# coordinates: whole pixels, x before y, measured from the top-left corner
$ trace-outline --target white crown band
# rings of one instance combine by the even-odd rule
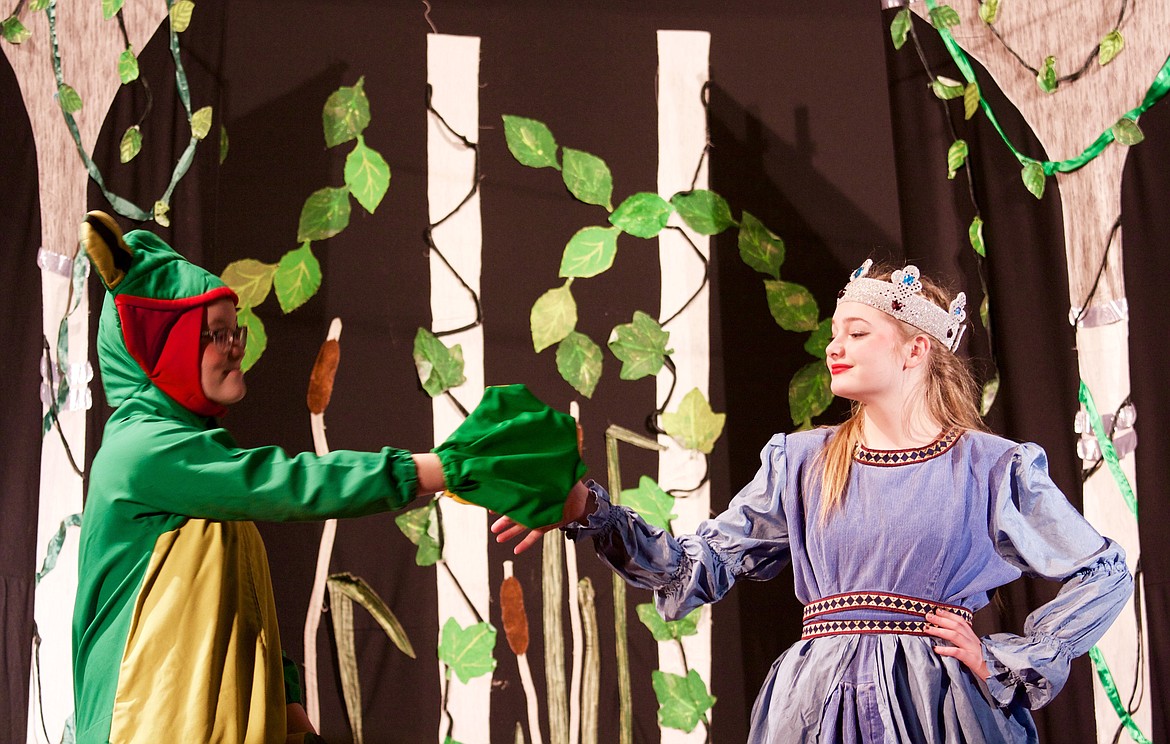
[[[889,281],[870,278],[866,276],[873,263],[869,258],[853,272],[847,285],[838,295],[838,302],[857,302],[873,307],[930,335],[953,352],[957,350],[964,331],[966,297],[961,291],[945,310],[921,294],[922,287],[917,266],[907,265],[904,269],[893,271]]]

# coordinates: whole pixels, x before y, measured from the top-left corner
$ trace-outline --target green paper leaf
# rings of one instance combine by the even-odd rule
[[[981,217],[975,216],[970,224],[968,233],[971,246],[978,255],[982,257],[986,257],[986,251],[983,233],[983,221]]]
[[[780,268],[785,258],[785,243],[780,237],[773,233],[760,221],[744,210],[738,236],[738,246],[740,255],[745,264],[757,271],[772,276],[775,280],[779,278]]]
[[[1045,176],[1043,168],[1039,162],[1033,161],[1029,161],[1024,167],[1021,174],[1023,182],[1027,188],[1037,199],[1041,199],[1043,195],[1045,187]]]
[[[700,189],[688,192],[678,192],[669,200],[684,221],[690,228],[703,235],[713,235],[721,233],[735,223],[726,200],[714,192]]]
[[[136,80],[139,76],[139,66],[137,58],[131,48],[127,48],[120,54],[117,67],[120,80],[123,84],[127,84]]]
[[[62,83],[58,88],[58,101],[63,111],[68,114],[72,114],[81,110],[84,105],[80,96],[72,87],[67,84]]]
[[[453,671],[464,684],[475,678],[492,672],[496,667],[496,661],[492,654],[496,641],[497,630],[487,622],[475,623],[463,629],[454,617],[447,620],[443,626],[438,648],[438,657],[448,667],[447,676]]]
[[[632,323],[618,325],[613,328],[607,344],[611,351],[623,364],[620,374],[620,380],[634,380],[658,373],[663,365],[665,357],[671,353],[666,347],[670,334],[651,316],[641,311],[634,311]]]
[[[448,347],[430,331],[420,327],[414,340],[413,357],[420,381],[424,390],[433,398],[465,382],[463,352],[460,344]]]
[[[1099,65],[1103,66],[1109,63],[1121,52],[1124,47],[1124,38],[1118,29],[1113,29],[1103,37],[1099,45],[1098,58]]]
[[[538,353],[562,340],[574,329],[577,322],[577,307],[568,280],[563,286],[547,290],[534,304],[530,313],[530,325],[534,350]]]
[[[611,200],[613,187],[611,172],[605,162],[600,158],[586,152],[567,148],[562,149],[563,164],[562,177],[566,186],[572,195],[584,203],[601,206],[612,212]]]
[[[965,140],[959,139],[952,143],[947,153],[948,175],[948,180],[953,180],[957,173],[958,168],[962,167],[966,161],[968,154],[968,146]]]
[[[979,313],[980,321],[985,328],[989,328],[990,324],[989,307],[989,297],[985,294],[980,304]]]
[[[169,16],[171,25],[174,32],[181,33],[187,30],[191,22],[195,5],[191,0],[178,0],[170,6]]]
[[[263,303],[272,288],[273,278],[277,271],[277,265],[264,263],[254,259],[246,258],[229,263],[220,276],[223,282],[237,294],[240,308],[248,308],[255,307]]]
[[[662,427],[666,433],[688,449],[696,449],[706,454],[710,454],[724,427],[726,414],[713,412],[705,397],[698,388],[693,388],[682,400],[676,412],[662,414]]]
[[[688,732],[693,731],[708,710],[714,705],[716,698],[710,695],[698,672],[692,669],[686,677],[656,670],[652,671],[652,685],[659,703],[658,720],[662,726]]]
[[[237,314],[237,324],[248,328],[248,338],[244,355],[241,362],[241,371],[246,372],[252,368],[262,355],[266,349],[268,341],[264,325],[260,318],[254,314],[250,307],[242,307]]]
[[[671,532],[670,522],[679,516],[672,511],[676,501],[675,497],[665,491],[651,478],[647,476],[641,476],[638,487],[631,489],[624,489],[621,493],[621,504],[633,509],[643,517],[645,521],[666,531]],[[659,638],[655,635],[657,640],[670,640],[670,638]]]
[[[1000,379],[998,374],[997,374],[983,386],[981,394],[980,411],[980,416],[986,416],[993,404],[997,396],[1000,383]]]
[[[591,398],[602,373],[603,362],[601,348],[584,334],[572,330],[557,346],[556,359],[558,372],[572,387],[587,398]]]
[[[827,346],[832,340],[831,318],[824,318],[818,325],[804,344],[804,349],[811,355],[819,359],[825,359]]]
[[[905,43],[912,24],[912,19],[908,8],[904,8],[896,14],[890,25],[890,33],[895,50],[900,50]]]
[[[442,547],[439,537],[436,515],[436,502],[432,500],[425,505],[403,512],[395,517],[395,523],[401,531],[417,548],[415,560],[417,565],[422,566],[434,565],[442,558]]]
[[[1052,93],[1057,89],[1058,85],[1057,75],[1055,70],[1056,60],[1055,56],[1050,56],[1046,57],[1036,79],[1040,89],[1046,93]]]
[[[302,305],[317,293],[322,282],[322,275],[319,262],[313,253],[309,242],[305,242],[298,248],[285,253],[277,266],[274,279],[277,298],[283,313],[288,313]]]
[[[31,37],[31,33],[21,22],[17,16],[9,16],[0,25],[0,32],[5,40],[15,45],[21,44]]]
[[[961,21],[960,17],[956,11],[948,5],[942,5],[930,9],[929,13],[931,23],[936,29],[943,30],[959,25]]]
[[[785,330],[806,332],[816,330],[818,323],[819,311],[815,300],[805,286],[780,280],[765,280],[764,283],[768,307],[775,321]]]
[[[219,147],[219,164],[223,164],[226,159],[229,149],[229,140],[227,131],[225,126],[221,124],[220,130]]]
[[[324,240],[337,234],[348,226],[350,215],[349,189],[345,187],[340,188],[326,187],[311,194],[303,205],[299,220],[297,241],[300,242]]]
[[[47,10],[50,0],[31,0],[28,5],[28,10],[31,12],[37,12]]]
[[[356,138],[369,125],[371,118],[369,102],[363,88],[364,76],[359,78],[354,86],[342,86],[328,97],[322,112],[323,129],[327,149]]]
[[[701,617],[701,608],[692,611],[680,620],[667,622],[659,614],[652,603],[644,603],[636,606],[636,612],[641,622],[651,632],[654,639],[659,642],[678,641],[685,637],[696,635],[698,631],[698,623]],[[623,505],[625,505],[624,495],[623,491]]]
[[[638,192],[625,199],[609,217],[609,222],[623,231],[636,237],[647,239],[657,236],[666,225],[673,210],[672,206],[657,194],[649,192]]]
[[[152,209],[152,215],[155,222],[163,227],[168,227],[170,224],[169,214],[170,210],[169,204],[160,200],[155,202]]]
[[[935,96],[942,100],[950,100],[964,95],[966,86],[960,82],[944,76],[939,76],[929,84]]]
[[[191,127],[193,137],[198,140],[203,140],[210,131],[214,109],[210,106],[206,106],[199,109],[192,114]]]
[[[504,128],[507,146],[515,159],[523,165],[534,168],[551,167],[561,170],[557,158],[557,144],[549,128],[540,121],[517,116],[503,115]]]
[[[142,144],[142,137],[140,127],[136,125],[126,130],[120,142],[119,149],[120,163],[126,163],[130,161],[139,154]]]
[[[1115,140],[1121,144],[1128,146],[1136,145],[1144,140],[1144,134],[1138,125],[1136,121],[1128,117],[1122,117],[1118,122],[1113,125],[1112,130]]]
[[[367,212],[373,213],[387,192],[391,176],[388,164],[377,151],[365,145],[363,138],[359,136],[357,144],[347,157],[344,169],[344,180],[352,195]]]
[[[613,262],[617,247],[616,241],[620,233],[619,229],[596,226],[581,229],[570,239],[564,251],[559,271],[560,277],[592,277],[609,269]]]
[[[831,389],[831,376],[824,361],[818,360],[805,365],[795,374],[789,384],[789,402],[791,418],[796,425],[810,423],[812,419],[825,411],[833,400]]]
[[[123,6],[124,0],[102,0],[102,12],[104,20],[111,20]]]
[[[967,120],[971,119],[978,110],[981,98],[978,86],[975,82],[970,82],[964,88],[963,99],[964,97],[964,118]]]
[[[989,25],[994,24],[997,20],[999,5],[999,0],[985,0],[980,4],[979,15],[982,21]]]

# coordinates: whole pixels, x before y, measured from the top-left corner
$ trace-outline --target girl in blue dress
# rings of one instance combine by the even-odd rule
[[[1030,711],[1051,701],[1067,680],[1071,659],[1088,651],[1118,615],[1133,588],[1122,548],[1093,529],[1052,483],[1043,449],[998,437],[985,431],[975,404],[977,388],[957,350],[966,317],[962,292],[952,302],[913,267],[874,275],[867,260],[840,293],[826,355],[834,394],[854,401],[852,416],[840,426],[773,436],[761,453],[761,468],[721,515],[701,524],[695,534],[676,538],[617,505],[597,483],[580,484],[570,496],[565,527],[573,538],[592,537],[599,556],[631,584],[654,590],[657,608],[668,621],[723,597],[738,579],[768,580],[792,563],[797,596],[805,606],[802,638],[775,661],[753,706],[750,744],[807,742],[884,744],[1037,742]],[[1024,574],[1062,582],[1058,596],[1028,615],[1021,635],[999,633],[979,638],[971,628],[972,614],[988,604],[994,591]],[[503,517],[492,528],[500,542],[521,536],[527,529]],[[536,543],[542,531],[531,531],[517,544],[517,553]]]

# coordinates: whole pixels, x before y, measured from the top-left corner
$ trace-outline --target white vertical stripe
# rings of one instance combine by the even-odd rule
[[[706,113],[701,101],[702,89],[708,78],[710,35],[706,32],[661,30],[657,32],[659,60],[658,85],[658,122],[659,156],[657,183],[660,196],[668,199],[675,193],[689,188],[706,141]],[[667,326],[679,379],[667,410],[674,411],[685,394],[697,387],[709,400],[709,291],[705,288],[688,308]],[[661,272],[661,320],[674,314],[703,282],[704,268],[687,241],[674,230],[665,230],[659,237]],[[668,437],[659,437],[668,448],[659,456],[659,483],[664,489],[691,488],[702,480],[707,470],[703,454],[686,450]],[[697,635],[685,639],[686,662],[710,685],[711,651],[710,610],[705,608]],[[709,514],[709,488],[708,484],[688,496],[677,500],[673,525],[675,533],[690,532]],[[683,663],[675,643],[659,643],[660,669],[682,675]],[[662,731],[662,743],[703,742],[706,734],[701,723],[689,734],[665,727]],[[676,213],[670,222],[683,227],[704,256],[709,256],[709,239],[685,228]],[[671,386],[670,372],[665,370],[657,378],[657,398],[660,406]],[[705,161],[694,187],[707,189],[708,169]]]
[[[432,105],[456,132],[478,142],[478,104],[479,38],[434,34],[428,36],[428,82],[432,89]],[[446,539],[443,557],[484,620],[489,618],[489,580],[487,564],[487,513],[482,509],[445,499],[440,502]],[[475,153],[453,137],[436,117],[428,112],[427,130],[429,219],[433,224],[456,208],[472,187],[475,177]],[[433,232],[436,245],[474,291],[479,292],[482,240],[479,195],[475,196]],[[486,744],[489,740],[490,687],[491,675],[485,675],[464,684],[452,675],[447,707],[454,720],[453,738],[464,744]],[[475,319],[475,306],[468,294],[434,254],[430,261],[432,331],[461,327]],[[484,384],[482,327],[441,338],[447,346],[462,345],[467,381],[452,392],[469,411],[481,400]],[[437,572],[439,625],[454,617],[464,628],[477,620],[447,574],[441,567]],[[439,444],[462,422],[463,416],[445,396],[433,400],[434,441]],[[439,740],[447,733],[447,721],[440,720]]]

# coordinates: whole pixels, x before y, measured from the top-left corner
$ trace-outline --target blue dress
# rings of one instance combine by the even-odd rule
[[[667,619],[678,619],[704,603],[717,601],[740,579],[767,580],[792,562],[797,596],[803,604],[848,592],[886,592],[977,610],[987,605],[993,590],[1025,574],[1063,582],[1059,595],[1027,616],[1022,635],[1000,633],[982,638],[990,679],[978,680],[960,661],[936,654],[930,636],[890,633],[831,635],[798,641],[775,661],[753,707],[750,744],[807,742],[884,744],[1036,742],[1037,735],[1028,709],[1046,705],[1066,682],[1072,658],[1086,652],[1105,632],[1133,590],[1121,547],[1098,534],[1069,503],[1050,478],[1043,449],[975,431],[952,434],[920,450],[884,451],[860,450],[852,468],[844,509],[821,522],[818,455],[834,429],[774,435],[761,454],[761,469],[721,515],[702,523],[695,534],[677,538],[645,522],[630,509],[612,505],[602,487],[591,484],[599,506],[586,525],[568,530],[575,539],[591,536],[602,559],[631,584],[654,590],[657,608]],[[831,619],[906,620],[907,615],[872,609],[851,609],[831,614]]]

